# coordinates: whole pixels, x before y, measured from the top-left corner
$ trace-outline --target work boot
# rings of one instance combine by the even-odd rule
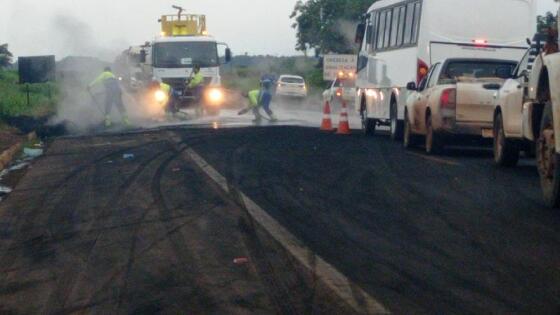
[[[110,116],[106,116],[104,121],[105,127],[109,128],[110,126],[111,128],[112,122]]]
[[[278,120],[275,116],[274,114],[270,114],[269,117],[270,117],[270,121],[273,122],[277,122]]]

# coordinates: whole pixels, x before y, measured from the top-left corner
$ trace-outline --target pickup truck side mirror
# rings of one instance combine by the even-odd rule
[[[528,79],[530,74],[528,70],[525,69],[523,70],[518,74],[516,78],[523,78]]]
[[[418,89],[415,82],[409,82],[406,87],[408,89],[406,90],[413,91],[417,91]]]

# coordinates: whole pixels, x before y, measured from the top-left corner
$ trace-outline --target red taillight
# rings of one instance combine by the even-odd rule
[[[442,92],[440,100],[440,107],[443,109],[455,109],[456,107],[456,89],[452,88],[451,89],[447,89]]]
[[[429,69],[428,65],[424,62],[422,60],[418,59],[417,67],[418,65],[417,74],[417,85],[420,85],[420,82],[427,76]]]

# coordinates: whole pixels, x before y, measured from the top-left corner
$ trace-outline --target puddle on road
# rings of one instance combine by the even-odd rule
[[[11,193],[25,173],[30,166],[32,161],[41,156],[44,152],[44,145],[40,144],[42,145],[38,147],[29,148],[25,148],[17,159],[12,162],[9,166],[0,172],[0,201],[5,200],[7,196]]]

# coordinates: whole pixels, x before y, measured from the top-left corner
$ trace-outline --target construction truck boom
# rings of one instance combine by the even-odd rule
[[[226,43],[219,42],[213,37],[209,35],[205,15],[185,14],[183,8],[174,6],[178,13],[173,15],[164,15],[160,17],[161,32],[155,39],[144,44],[141,49],[138,68],[142,69],[131,78],[131,82],[140,81],[147,86],[154,78],[170,85],[182,107],[191,107],[195,101],[194,97],[187,87],[193,76],[193,68],[198,65],[204,78],[204,95],[218,95],[217,89],[221,89],[220,65],[231,61],[231,52]],[[221,106],[216,98],[212,97],[202,105],[214,108]]]

